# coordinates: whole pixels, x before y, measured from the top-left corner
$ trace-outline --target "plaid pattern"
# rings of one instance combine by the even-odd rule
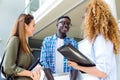
[[[43,40],[41,51],[40,61],[42,65],[46,68],[50,68],[52,70],[52,74],[53,73],[57,72],[55,70],[55,52],[57,39],[58,37],[56,35],[55,33],[55,35],[47,37]],[[78,45],[76,41],[68,37],[67,37],[65,38],[64,39],[64,44],[71,43],[74,47],[78,49]],[[64,58],[64,72],[70,72],[71,69],[74,69],[70,67],[67,65],[67,60],[68,59]]]

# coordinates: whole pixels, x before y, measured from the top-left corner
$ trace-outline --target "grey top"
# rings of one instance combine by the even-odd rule
[[[15,77],[15,80],[32,80],[32,79],[28,77],[23,77],[25,76],[21,77],[18,77],[17,74],[18,73],[24,70],[25,69],[26,69],[33,63],[34,59],[33,55],[30,53],[27,54],[19,50],[19,55],[17,58],[19,44],[19,40],[18,37],[14,36],[12,37],[11,37],[6,47],[5,52],[5,57],[3,63],[4,71],[5,73],[11,75],[12,73]],[[18,62],[16,65],[16,61],[18,57]]]

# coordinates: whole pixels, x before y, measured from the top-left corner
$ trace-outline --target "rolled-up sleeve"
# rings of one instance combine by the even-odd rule
[[[18,53],[19,41],[20,40],[16,37],[12,37],[9,41],[6,47],[5,52],[5,57],[3,63],[4,72],[8,75],[17,75],[17,73],[18,73],[24,70],[24,69],[18,66],[17,66],[16,62]]]
[[[110,73],[111,69],[111,65],[115,65],[110,63],[112,62],[113,49],[113,44],[108,40],[106,41],[102,35],[101,35],[97,37],[94,43],[94,48],[95,58],[96,66],[100,71],[104,72],[108,75]]]

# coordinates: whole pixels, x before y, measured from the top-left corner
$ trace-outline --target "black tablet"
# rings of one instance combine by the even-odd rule
[[[93,62],[82,53],[77,49],[74,47],[69,43],[69,44],[64,45],[57,49],[61,54],[69,60],[73,61],[77,63],[82,66],[90,67],[91,66],[95,66],[94,62]]]

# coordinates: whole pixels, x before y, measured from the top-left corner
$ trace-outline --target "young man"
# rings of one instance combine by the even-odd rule
[[[43,42],[41,50],[41,59],[40,57],[41,61],[40,59],[41,64],[47,69],[48,72],[52,71],[50,72],[54,73],[58,73],[71,72],[71,80],[76,80],[77,70],[72,69],[71,67],[67,65],[67,59],[60,54],[57,50],[57,48],[58,48],[63,45],[66,44],[70,43],[71,44],[76,48],[78,48],[78,45],[76,41],[72,39],[67,36],[67,32],[68,32],[71,26],[71,19],[67,16],[62,16],[58,18],[57,23],[57,33],[51,36],[46,37],[43,41]]]

